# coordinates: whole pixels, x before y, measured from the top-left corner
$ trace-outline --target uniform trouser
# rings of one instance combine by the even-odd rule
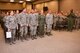
[[[10,41],[13,42],[15,41],[16,29],[11,29],[11,31],[12,37]]]
[[[18,26],[16,30],[16,37],[19,41],[20,34],[19,31],[20,33],[20,25],[18,23]]]
[[[73,30],[73,25],[74,25],[73,21],[69,20],[68,23],[68,30],[71,31]]]
[[[25,37],[26,38],[28,31],[28,27],[26,26],[22,26],[24,27],[20,27],[20,34],[21,32],[20,36],[22,37]]]
[[[9,40],[6,38],[6,34],[7,30],[8,30],[6,26],[4,24],[4,32],[5,38],[5,42],[6,42]]]
[[[36,35],[37,30],[37,26],[30,26],[30,35]]]
[[[56,27],[56,21],[53,25],[54,30]]]
[[[47,24],[47,32],[51,32],[52,28],[52,24]]]
[[[79,26],[80,22],[77,20],[75,20],[75,28],[78,29],[79,29]]]
[[[44,32],[45,29],[45,26],[43,25],[39,25],[38,28],[38,35],[44,35],[45,30]]]
[[[76,29],[79,29],[79,24],[76,24],[75,28],[76,26]]]

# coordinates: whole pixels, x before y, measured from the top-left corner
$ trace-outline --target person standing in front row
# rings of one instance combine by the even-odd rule
[[[51,11],[49,10],[46,16],[46,19],[47,31],[48,36],[51,35],[52,26],[53,22],[53,15]]]
[[[28,16],[26,12],[26,9],[22,9],[24,10],[19,14],[20,18],[19,17],[20,21],[19,19],[20,31],[21,42],[22,41],[24,40],[22,39],[28,40],[27,37],[28,29],[28,25],[29,21]]]
[[[20,20],[19,14],[19,10],[16,10],[15,16],[16,18],[17,24],[16,35],[16,39],[19,39],[20,35],[19,31],[20,31],[19,18]]]
[[[6,38],[6,33],[8,30],[6,26],[6,24],[9,24],[7,23],[8,21],[9,12],[7,12],[3,19],[4,25],[4,30],[5,40],[6,44],[9,40]]]
[[[44,32],[45,26],[45,18],[46,18],[43,12],[44,11],[41,11],[38,17],[38,34],[40,37],[44,37],[44,36],[45,30]]]
[[[31,13],[29,15],[29,21],[30,33],[32,40],[34,39],[38,39],[36,37],[37,33],[36,35],[38,23],[38,19],[36,15],[34,10],[31,10]]]
[[[12,37],[10,39],[10,45],[15,44],[15,43],[14,39],[15,41],[16,30],[17,24],[16,19],[14,15],[14,12],[12,10],[10,13],[10,16],[7,17],[7,21],[5,25],[7,28],[9,33],[10,31],[12,35]]]

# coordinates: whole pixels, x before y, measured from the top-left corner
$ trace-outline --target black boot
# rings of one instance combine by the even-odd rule
[[[12,45],[12,43],[9,44]]]
[[[48,35],[48,32],[46,32],[46,35]]]
[[[12,44],[15,44],[13,41]]]
[[[34,40],[34,36],[32,34],[31,39]]]
[[[37,39],[35,34],[34,36],[33,34],[34,39]]]
[[[23,37],[21,37],[21,42],[23,42]]]
[[[50,35],[52,35],[50,31],[49,34]]]
[[[49,31],[48,34],[48,36],[51,36],[52,35]]]

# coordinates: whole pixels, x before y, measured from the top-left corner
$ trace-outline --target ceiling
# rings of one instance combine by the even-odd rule
[[[33,0],[29,1],[23,0],[14,0],[13,4],[14,3],[21,3],[18,1],[26,1],[28,3],[35,3],[33,4],[41,3],[49,1],[53,1],[51,0]],[[10,0],[0,0],[0,2],[10,2]]]
[[[33,0],[29,1],[23,0],[14,0],[14,2],[24,1],[28,2],[32,2],[41,1],[52,1],[50,0]],[[10,0],[0,0],[0,2],[10,2]]]
[[[29,1],[23,0],[14,0],[14,2],[24,1],[29,2],[33,2],[38,1],[40,0],[33,0]],[[10,2],[10,0],[0,0],[0,2]]]

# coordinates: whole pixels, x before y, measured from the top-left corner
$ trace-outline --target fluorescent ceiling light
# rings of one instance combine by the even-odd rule
[[[19,1],[19,3],[23,3],[25,1]]]
[[[30,0],[25,0],[28,1],[32,1]]]
[[[10,2],[14,2],[14,0],[10,0]]]

